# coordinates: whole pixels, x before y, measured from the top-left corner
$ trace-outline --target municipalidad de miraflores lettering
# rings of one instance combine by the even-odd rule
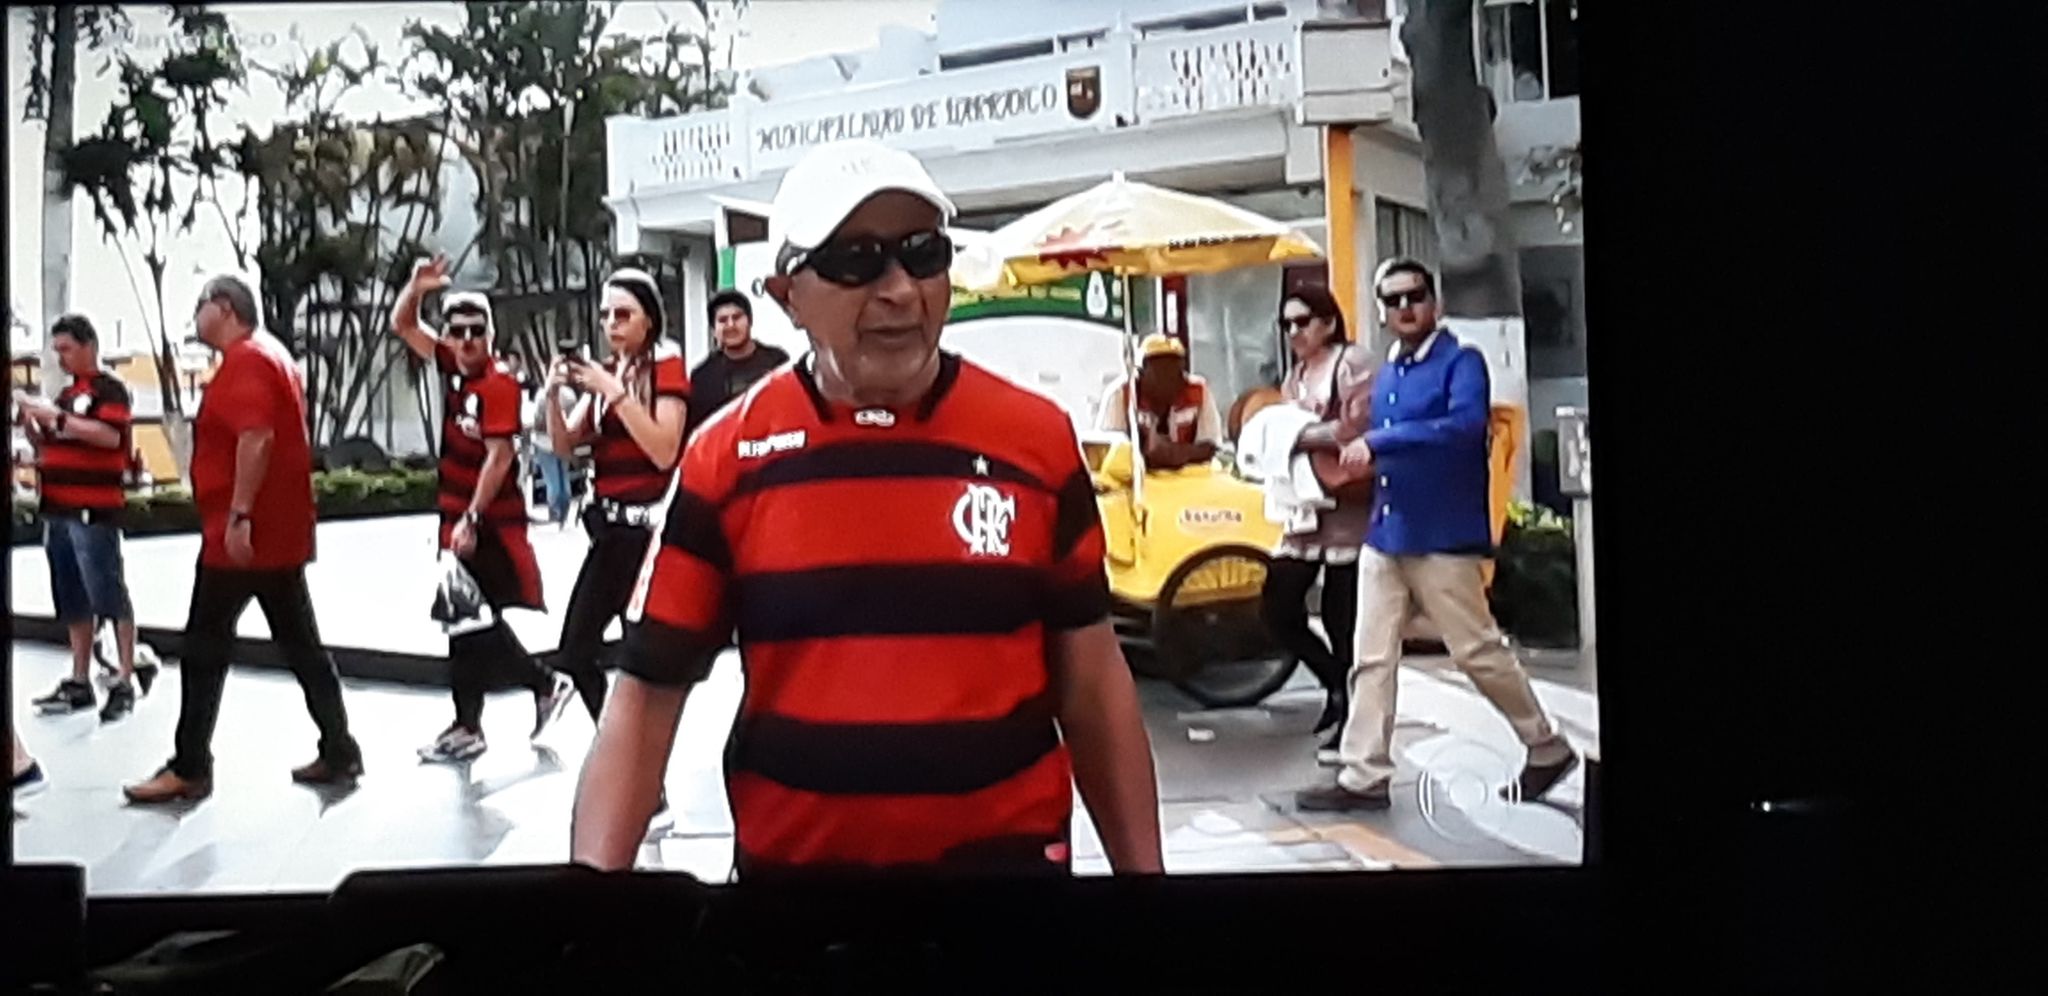
[[[1047,113],[1061,108],[1062,92],[1059,84],[1049,83],[1001,89],[985,93],[918,102],[908,105],[847,112],[803,121],[765,127],[757,133],[757,151],[775,151],[854,138],[877,138],[944,127],[956,127]]]

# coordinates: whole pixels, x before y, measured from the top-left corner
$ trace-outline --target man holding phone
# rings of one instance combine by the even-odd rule
[[[545,609],[540,570],[527,536],[526,510],[515,480],[516,441],[521,429],[521,391],[510,370],[493,352],[494,324],[489,298],[474,292],[450,293],[443,303],[444,334],[421,322],[418,311],[425,294],[449,286],[447,259],[440,255],[420,262],[393,308],[392,329],[418,357],[432,360],[446,390],[439,463],[440,545],[457,556],[475,579],[495,618],[484,630],[450,635],[450,658],[455,717],[451,725],[418,753],[424,761],[467,762],[488,747],[480,724],[484,694],[498,680],[530,689],[537,713],[531,736],[538,737],[566,704],[574,688],[565,677],[554,677],[523,647],[502,616],[507,608]]]

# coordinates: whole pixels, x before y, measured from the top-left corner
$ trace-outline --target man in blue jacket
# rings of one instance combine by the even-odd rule
[[[1339,749],[1342,766],[1333,784],[1299,793],[1296,804],[1303,810],[1341,811],[1388,808],[1395,766],[1390,755],[1402,637],[1409,606],[1416,603],[1438,628],[1456,664],[1507,718],[1528,752],[1517,784],[1502,788],[1504,797],[1533,799],[1547,792],[1580,761],[1544,713],[1523,667],[1508,648],[1487,601],[1481,565],[1492,553],[1489,507],[1488,430],[1491,392],[1486,361],[1480,350],[1462,343],[1440,324],[1435,276],[1421,263],[1402,259],[1383,266],[1374,287],[1387,326],[1399,340],[1374,379],[1367,430],[1344,448],[1346,467],[1372,467],[1376,500],[1359,564],[1358,648],[1351,674],[1351,707]]]

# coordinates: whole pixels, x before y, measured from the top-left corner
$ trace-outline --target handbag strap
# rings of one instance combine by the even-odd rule
[[[1329,389],[1320,415],[1325,421],[1338,419],[1342,411],[1342,407],[1338,383],[1344,359],[1344,353],[1351,345],[1347,342],[1339,345],[1336,356],[1331,364]]]

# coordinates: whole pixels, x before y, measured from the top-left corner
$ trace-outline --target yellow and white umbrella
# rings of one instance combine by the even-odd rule
[[[1106,182],[1054,202],[961,246],[950,274],[955,285],[967,290],[986,291],[1053,282],[1083,272],[1110,272],[1124,281],[1126,381],[1134,384],[1136,367],[1128,277],[1208,273],[1287,260],[1321,258],[1320,247],[1292,227],[1225,202],[1130,180],[1119,170]],[[1143,455],[1134,449],[1133,503],[1142,509]],[[1126,389],[1127,420],[1134,445],[1137,440],[1136,389]]]
[[[1101,271],[1123,276],[1210,273],[1246,266],[1296,259],[1321,258],[1319,246],[1292,227],[1222,201],[1129,180],[1119,171],[1108,181],[1052,203],[993,231],[970,253],[963,253],[954,270],[954,281],[965,289],[986,290],[1052,282],[1080,272]]]

